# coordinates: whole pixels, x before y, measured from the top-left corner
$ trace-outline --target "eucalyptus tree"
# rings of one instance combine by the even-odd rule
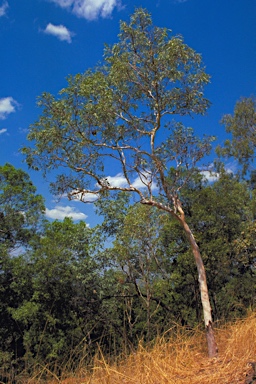
[[[54,178],[51,185],[55,194],[67,193],[70,199],[78,199],[85,202],[116,191],[126,191],[134,195],[140,203],[161,209],[173,216],[182,225],[192,249],[198,270],[199,282],[210,356],[216,356],[217,350],[213,331],[211,310],[204,267],[198,246],[192,232],[187,223],[179,195],[181,189],[192,176],[198,163],[210,151],[212,138],[201,138],[195,136],[192,129],[184,127],[182,117],[205,113],[209,105],[203,94],[203,88],[210,81],[202,64],[201,56],[185,44],[181,36],[173,36],[167,28],[153,27],[151,17],[144,9],[137,9],[131,18],[130,23],[121,22],[119,38],[119,42],[105,49],[103,64],[68,79],[68,86],[60,91],[59,98],[45,92],[38,102],[43,111],[37,122],[30,127],[28,140],[35,142],[31,147],[24,148],[28,165],[36,169],[40,169],[47,173],[53,171]],[[110,168],[118,174],[119,182],[109,176]],[[170,167],[174,170],[171,178],[168,171]]]

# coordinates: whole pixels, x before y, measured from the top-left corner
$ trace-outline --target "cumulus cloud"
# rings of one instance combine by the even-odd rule
[[[89,193],[85,191],[78,190],[74,190],[70,192],[69,196],[72,201],[77,202],[81,201],[88,203],[92,203],[100,197],[100,195],[96,193]],[[127,188],[128,184],[126,179],[122,173],[119,173],[114,176],[108,176],[102,180],[103,184],[109,185],[110,187],[117,188]],[[156,190],[157,186],[155,182],[151,180],[151,175],[149,171],[148,173],[143,176],[135,178],[136,179],[132,182],[132,186],[138,189],[145,189],[150,182],[151,184],[151,190]],[[95,184],[96,189],[101,187],[97,184]],[[68,194],[63,197],[68,197]]]
[[[5,15],[7,10],[9,6],[7,1],[4,1],[2,5],[1,7],[0,5],[0,17]]]
[[[200,172],[204,179],[205,179],[211,183],[217,181],[219,178],[219,173],[210,171],[205,170],[207,171],[202,171]]]
[[[144,174],[144,176],[138,177],[132,182],[132,186],[136,188],[141,189],[146,188],[149,183],[151,182],[151,189],[153,190],[157,188],[156,184],[151,180],[151,176],[150,172]],[[110,186],[123,188],[128,187],[127,181],[126,180],[123,174],[119,173],[115,176],[108,176],[106,179]]]
[[[108,176],[102,180],[103,184],[109,185],[110,187],[117,188],[126,188],[129,186],[126,179],[122,173],[119,173],[114,176]],[[98,193],[87,193],[85,190],[84,192],[77,190],[73,190],[70,194],[70,198],[74,201],[78,202],[79,201],[90,203],[92,203],[100,197]],[[143,176],[135,178],[136,179],[132,182],[132,186],[138,189],[143,189],[147,188],[147,184],[151,183],[151,189],[156,191],[157,187],[156,183],[151,180],[151,176],[149,172]],[[95,184],[96,189],[101,187],[97,184]]]
[[[4,128],[2,129],[0,129],[0,135],[6,132],[8,130]]]
[[[6,119],[9,114],[15,112],[15,109],[18,104],[12,97],[8,97],[0,99],[0,119],[2,120]]]
[[[85,220],[87,217],[88,216],[83,213],[78,211],[74,208],[70,206],[55,206],[55,208],[51,209],[46,209],[45,213],[48,218],[53,219],[63,220],[66,217],[71,217],[74,221],[79,220]]]
[[[53,2],[63,8],[66,8],[76,15],[76,16],[84,18],[88,20],[94,20],[100,17],[104,18],[109,17],[112,13],[115,7],[121,7],[121,0],[50,0]]]
[[[70,194],[71,197],[72,195],[72,201],[79,202],[79,201],[86,202],[90,203],[93,202],[98,199],[99,196],[96,194],[92,193],[80,192],[77,190],[73,190]]]
[[[62,41],[66,41],[70,44],[72,40],[72,36],[75,35],[64,26],[62,25],[54,25],[50,23],[45,27],[44,33],[52,35],[56,37],[60,40]]]
[[[127,187],[127,182],[123,174],[119,173],[117,175],[113,176],[108,176],[106,179],[110,186],[115,187]]]
[[[214,182],[219,180],[220,176],[220,174],[210,169],[211,170],[204,170],[200,171],[200,173],[203,177],[204,179],[210,183],[214,183]],[[236,172],[237,167],[236,163],[227,163],[224,167],[225,172],[229,174],[232,174]]]

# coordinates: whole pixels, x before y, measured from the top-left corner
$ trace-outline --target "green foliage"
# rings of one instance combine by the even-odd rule
[[[184,208],[187,213],[187,218],[194,232],[201,251],[207,273],[207,277],[213,310],[215,319],[245,314],[248,303],[245,294],[243,302],[240,295],[241,289],[237,290],[233,287],[239,287],[242,281],[247,280],[248,285],[254,286],[254,275],[248,276],[241,263],[241,259],[238,255],[235,246],[238,242],[241,235],[247,225],[253,221],[253,200],[246,182],[238,182],[237,178],[229,174],[222,174],[218,181],[210,185],[199,183],[194,184],[194,188],[191,184],[188,189],[184,194],[183,203]],[[251,288],[248,292],[248,297],[253,300],[253,295]],[[250,269],[253,265],[252,259],[250,263]],[[240,309],[236,311],[238,305]],[[233,291],[230,291],[232,286]]]
[[[27,244],[37,230],[45,208],[42,196],[36,194],[36,189],[32,183],[28,175],[20,169],[15,169],[11,164],[6,164],[0,167],[0,247],[3,246],[13,248],[18,246]]]
[[[130,199],[130,195],[126,192],[119,192],[110,198],[108,197],[99,199],[95,204],[96,208],[96,213],[105,219],[101,225],[101,230],[109,236],[114,236],[122,227],[124,223],[125,217],[129,209]]]
[[[6,366],[7,356],[11,365],[16,363],[18,358],[24,353],[23,339],[22,330],[11,313],[10,308],[16,308],[24,301],[29,299],[31,292],[31,281],[30,268],[26,261],[25,257],[21,256],[21,252],[26,252],[32,242],[39,238],[40,230],[43,221],[44,203],[42,196],[36,194],[36,190],[29,177],[23,170],[14,168],[11,164],[6,164],[0,167],[0,304],[0,343],[1,357],[4,361],[2,366]]]
[[[82,318],[90,314],[90,323],[92,314],[98,308],[93,309],[93,300],[97,297],[95,293],[97,285],[97,266],[89,254],[89,238],[91,241],[91,230],[87,228],[85,223],[74,224],[70,219],[66,218],[63,222],[55,222],[46,225],[44,235],[31,253],[30,262],[33,266],[31,279],[32,289],[32,294],[29,300],[22,301],[18,308],[10,308],[13,318],[25,328],[26,352],[35,356],[38,360],[51,362],[53,358],[58,360],[59,356],[66,355],[68,346],[75,345],[89,333],[88,324],[82,325]],[[86,308],[81,309],[81,302],[86,302]]]
[[[98,212],[104,217],[102,225],[90,230],[83,221],[75,225],[68,217],[62,222],[44,223],[36,237],[30,236],[30,246],[14,257],[10,257],[11,247],[2,248],[0,303],[0,375],[3,381],[24,369],[29,372],[35,364],[42,364],[58,374],[65,368],[75,369],[75,364],[82,359],[88,363],[93,356],[99,342],[105,354],[118,356],[121,352],[134,350],[139,340],[152,340],[169,329],[173,321],[192,328],[201,321],[202,315],[197,272],[190,247],[179,223],[171,216],[155,208],[132,203],[127,193],[122,192],[110,198],[103,199],[97,203]],[[250,183],[240,181],[233,175],[222,173],[217,181],[211,184],[207,183],[199,172],[195,173],[195,177],[185,184],[180,195],[187,219],[200,246],[207,271],[211,302],[216,319],[226,319],[244,315],[248,308],[255,307],[255,255],[254,194]]]
[[[239,163],[242,167],[242,174],[246,173],[251,163],[253,163],[255,153],[256,141],[255,129],[256,121],[256,101],[254,97],[247,98],[243,98],[236,103],[233,115],[229,114],[223,117],[222,122],[224,125],[227,132],[232,134],[232,139],[225,142],[224,148],[219,147],[217,151],[219,155],[231,156],[238,160]]]
[[[168,262],[161,252],[161,245],[159,240],[161,228],[161,216],[156,208],[150,208],[136,205],[129,208],[123,223],[123,227],[119,230],[111,253],[112,258],[116,261],[121,273],[119,277],[123,284],[125,283],[127,291],[134,295],[136,294],[140,300],[142,308],[136,315],[138,324],[134,324],[137,330],[140,323],[144,326],[140,325],[141,331],[145,334],[147,339],[152,338],[152,334],[151,326],[154,321],[153,319],[162,303],[162,299],[157,293],[154,288],[156,281],[165,277],[163,272]],[[166,268],[164,273],[168,275]],[[129,285],[132,285],[132,289],[129,289]],[[152,332],[156,336],[156,330]]]
[[[62,222],[43,222],[44,205],[42,197],[38,195],[27,174],[7,164],[0,168],[0,253],[1,260],[0,287],[0,361],[3,367],[0,373],[5,381],[9,372],[25,368],[28,372],[36,362],[56,371],[62,367],[75,367],[75,361],[92,358],[99,342],[104,352],[110,355],[133,350],[140,339],[149,341],[168,329],[173,321],[191,327],[201,321],[202,313],[197,271],[188,239],[181,226],[185,219],[200,248],[207,272],[211,303],[216,319],[240,316],[255,305],[255,205],[254,176],[246,183],[222,171],[214,183],[207,183],[198,169],[198,164],[211,150],[212,137],[197,138],[192,130],[181,123],[184,115],[204,114],[209,105],[203,94],[204,87],[209,81],[199,54],[185,44],[180,36],[173,36],[169,30],[153,26],[150,15],[144,9],[137,9],[129,23],[122,22],[118,43],[105,49],[103,64],[68,79],[68,86],[55,97],[45,92],[38,101],[43,114],[30,128],[28,139],[35,144],[30,148],[24,148],[28,166],[54,174],[52,188],[55,193],[67,193],[70,199],[91,200],[92,196],[97,198],[96,209],[103,218],[103,223],[92,230],[83,222],[76,224],[67,218]],[[233,137],[219,153],[236,157],[246,171],[254,152],[255,99],[244,99],[236,105],[234,116],[225,116],[223,122]],[[112,166],[124,177],[122,185],[111,183],[108,173]],[[132,201],[131,193],[136,196]]]
[[[54,171],[55,177],[51,185],[55,193],[68,193],[70,198],[79,198],[83,201],[88,200],[88,192],[98,197],[108,195],[108,191],[122,190],[134,193],[142,203],[149,197],[153,198],[153,191],[156,183],[170,203],[179,186],[173,183],[169,186],[166,177],[169,166],[173,166],[177,169],[176,180],[181,167],[186,169],[188,179],[193,174],[196,164],[210,151],[212,138],[199,139],[195,137],[192,129],[184,127],[181,122],[170,120],[175,116],[204,114],[209,104],[203,95],[203,88],[209,81],[209,77],[205,72],[200,55],[185,44],[180,36],[174,36],[165,28],[153,27],[150,15],[144,9],[137,9],[128,24],[122,21],[120,28],[119,42],[111,47],[105,47],[104,61],[101,66],[69,78],[67,88],[60,91],[58,99],[49,94],[43,94],[38,102],[43,111],[38,121],[29,128],[28,140],[33,141],[36,146],[23,148],[29,166],[48,172]],[[107,178],[107,167],[115,166],[115,172],[123,175],[125,181],[122,186],[112,185]],[[137,177],[145,187],[140,189],[134,182]]]

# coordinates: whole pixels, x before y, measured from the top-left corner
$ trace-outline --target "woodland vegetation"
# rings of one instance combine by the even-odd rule
[[[104,217],[102,224],[89,229],[84,222],[75,223],[68,217],[62,222],[47,222],[43,215],[43,198],[35,190],[27,174],[7,164],[0,168],[1,192],[1,334],[1,371],[2,379],[20,371],[32,372],[36,364],[45,366],[59,374],[60,367],[75,369],[75,363],[90,363],[100,344],[103,355],[112,357],[135,351],[139,343],[154,341],[177,323],[190,330],[201,324],[202,312],[197,272],[189,245],[180,226],[173,218],[153,207],[129,203],[127,193],[120,193],[112,199],[108,198],[97,203],[98,212]],[[255,307],[255,245],[256,229],[254,220],[255,204],[253,180],[242,181],[235,175],[223,173],[214,183],[207,182],[198,171],[198,177],[184,189],[182,195],[183,206],[201,249],[206,270],[214,321],[216,324],[246,315],[248,310]]]
[[[61,91],[58,98],[44,93],[38,103],[44,110],[38,121],[30,127],[28,139],[35,144],[23,149],[29,166],[47,173],[52,170],[55,178],[50,186],[56,194],[67,193],[70,198],[87,202],[92,195],[97,212],[103,222],[92,229],[83,222],[75,223],[68,217],[62,222],[45,220],[44,198],[38,194],[27,173],[8,164],[0,166],[0,380],[7,383],[22,372],[33,373],[36,365],[43,366],[58,376],[64,371],[74,371],[81,362],[89,366],[100,349],[104,356],[115,357],[133,352],[144,343],[150,343],[166,333],[175,324],[191,330],[204,322],[208,335],[213,324],[245,316],[249,309],[255,308],[255,288],[256,190],[254,164],[256,111],[254,97],[244,98],[237,102],[233,115],[226,115],[222,121],[231,139],[216,149],[216,163],[207,169],[203,163],[211,150],[212,137],[197,138],[192,129],[184,126],[184,117],[204,113],[210,103],[203,97],[203,88],[209,78],[202,65],[200,55],[184,44],[180,37],[169,36],[169,30],[153,27],[147,11],[138,9],[132,17],[130,24],[121,23],[120,43],[106,49],[103,66],[69,79],[68,87]],[[108,178],[107,166],[113,162],[116,171],[123,174],[126,183],[121,186],[112,185]],[[237,171],[232,173],[225,169],[225,156],[238,159]],[[215,357],[215,345],[208,340],[208,354]],[[143,187],[139,188],[134,181],[139,179]]]

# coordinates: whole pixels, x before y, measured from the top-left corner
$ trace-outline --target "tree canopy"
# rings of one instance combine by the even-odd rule
[[[185,44],[180,36],[172,36],[168,29],[154,27],[150,16],[144,9],[138,9],[131,18],[130,24],[122,22],[118,43],[105,49],[103,65],[68,79],[68,87],[62,90],[57,98],[46,93],[41,96],[39,104],[43,111],[38,121],[29,128],[28,140],[35,142],[35,147],[24,148],[28,165],[48,172],[52,169],[57,176],[51,185],[56,193],[68,193],[70,198],[77,198],[85,202],[108,191],[125,190],[136,193],[142,202],[153,197],[154,188],[157,186],[170,205],[180,187],[184,169],[186,170],[185,181],[194,170],[195,166],[210,149],[211,138],[200,139],[194,136],[192,129],[184,127],[181,121],[174,121],[172,117],[205,113],[209,103],[203,96],[203,88],[209,81],[209,76],[205,73],[200,55]],[[110,167],[114,167],[116,174],[121,173],[124,179],[122,186],[112,185],[108,178]],[[171,164],[177,170],[171,182],[167,182],[166,175]],[[138,188],[138,180],[142,188]]]
[[[41,195],[36,195],[36,188],[32,183],[27,173],[20,169],[17,169],[8,163],[0,167],[0,219],[1,223],[0,232],[0,244],[3,245],[14,248],[26,244],[37,231],[42,220],[45,207],[44,206],[44,200]]]

